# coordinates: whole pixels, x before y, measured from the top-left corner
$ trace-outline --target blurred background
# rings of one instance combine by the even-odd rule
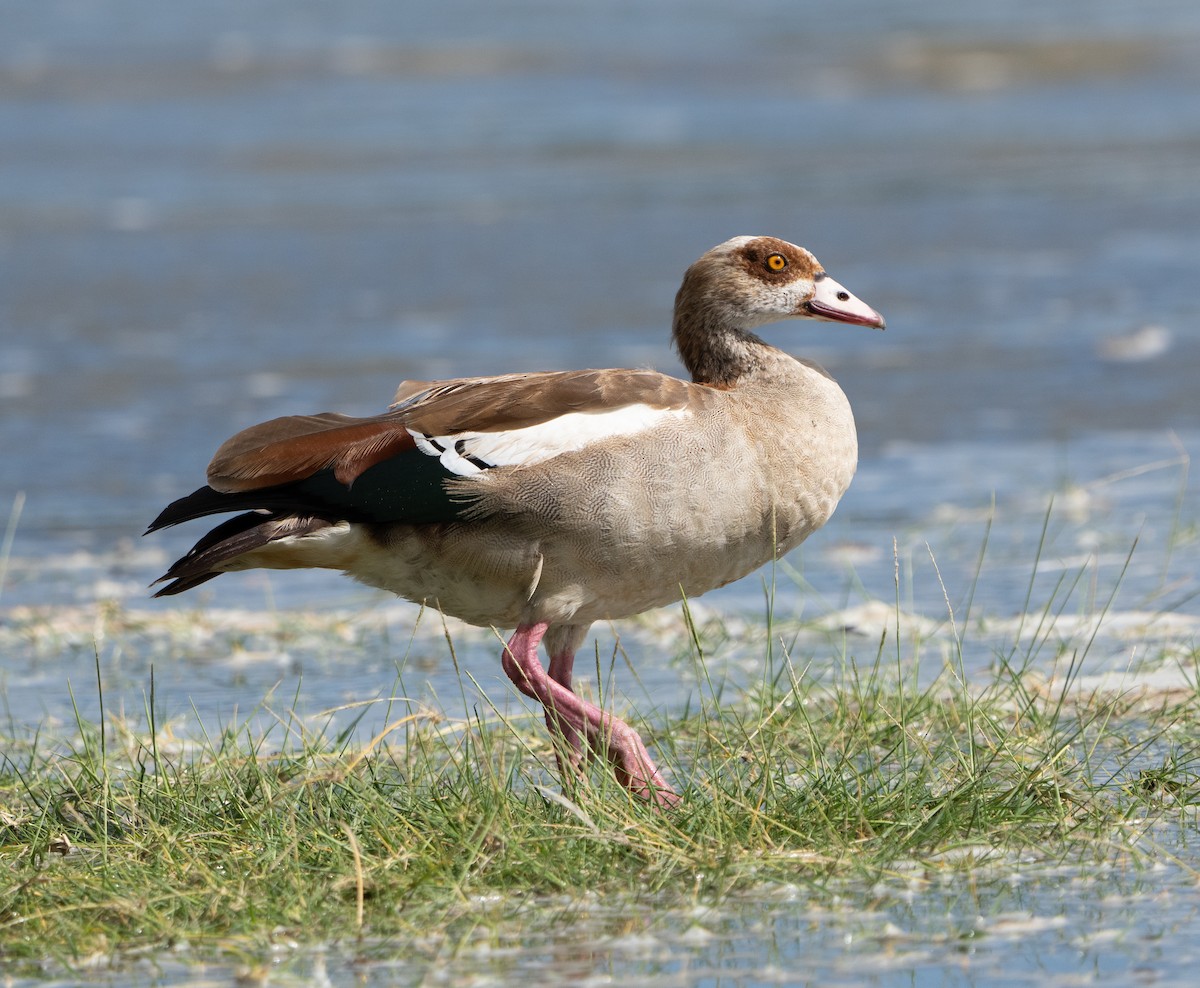
[[[668,339],[671,303],[683,269],[707,248],[736,234],[773,234],[810,247],[832,275],[888,317],[886,334],[805,322],[771,328],[769,339],[825,363],[857,409],[863,454],[858,478],[834,520],[795,563],[835,605],[853,593],[893,598],[892,537],[919,569],[928,541],[965,586],[992,518],[996,574],[980,589],[998,612],[1021,607],[1049,494],[1074,511],[1063,553],[1124,555],[1135,536],[1170,553],[1197,507],[1186,465],[1200,435],[1200,6],[1190,0],[1016,0],[837,0],[793,4],[658,0],[654,3],[448,0],[436,4],[113,0],[0,1],[0,513],[20,503],[3,589],[3,604],[144,599],[146,584],[200,532],[178,529],[143,542],[139,533],[165,502],[200,485],[209,455],[234,430],[276,415],[330,408],[363,415],[384,409],[399,379],[585,366],[650,366],[677,372]],[[347,601],[360,591],[328,575],[222,578],[195,603],[268,599],[275,601]],[[1149,562],[1138,592],[1164,606],[1194,606],[1197,568],[1185,553]],[[937,583],[919,580],[913,598],[941,607]]]
[[[374,746],[396,693],[432,701],[451,718],[523,709],[499,667],[496,637],[453,627],[454,666],[439,623],[329,573],[227,575],[185,596],[151,602],[146,587],[206,529],[200,524],[140,538],[163,504],[200,486],[212,451],[235,430],[277,415],[322,410],[381,412],[401,379],[594,366],[679,367],[668,343],[671,306],[683,270],[708,247],[739,234],[772,234],[809,247],[837,280],[887,316],[887,332],[799,321],[768,328],[767,339],[828,366],[856,408],[862,451],[858,475],[832,521],[782,564],[703,598],[693,613],[724,615],[728,641],[705,629],[707,672],[690,661],[677,607],[594,631],[577,667],[584,688],[653,725],[688,708],[695,692],[764,676],[764,579],[774,581],[775,648],[811,678],[877,662],[883,629],[897,661],[928,679],[956,659],[973,685],[1010,654],[1038,679],[1082,655],[1080,683],[1124,690],[1135,675],[1159,690],[1194,689],[1200,624],[1200,489],[1189,459],[1200,450],[1200,7],[1198,0],[586,0],[0,0],[0,720],[5,738],[73,736],[77,721],[140,721],[153,704],[163,740],[232,737],[239,722],[285,732],[355,730]],[[982,886],[957,880],[902,885],[884,932],[870,917],[893,902],[886,882],[810,912],[808,883],[749,895],[713,942],[731,958],[809,970],[831,955],[843,981],[927,984],[1005,965],[1000,980],[1094,977],[1188,984],[1194,947],[1170,933],[1194,927],[1195,871],[1162,826],[1144,835],[1132,822],[1113,842],[1110,885],[1058,862],[1041,880],[1034,859],[979,857]],[[578,951],[582,910],[544,955],[611,975],[607,952],[627,950],[667,979],[710,978],[708,960],[664,963],[625,913],[612,940]],[[1113,778],[1162,742],[1135,735]],[[492,965],[500,953],[454,949],[453,960]],[[1154,868],[1129,866],[1125,839],[1154,856]],[[690,910],[684,938],[715,924]],[[947,928],[943,912],[990,915]]]

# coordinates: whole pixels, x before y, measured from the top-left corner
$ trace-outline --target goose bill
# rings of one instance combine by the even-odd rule
[[[864,326],[881,329],[885,329],[885,321],[880,314],[864,303],[831,278],[823,274],[817,277],[813,296],[805,305],[808,314],[820,319]]]

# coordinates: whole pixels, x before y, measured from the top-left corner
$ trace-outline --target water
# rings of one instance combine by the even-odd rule
[[[88,981],[136,988],[167,984],[212,985],[238,982],[283,985],[508,985],[539,981],[572,986],[623,983],[679,988],[683,986],[868,985],[878,988],[945,985],[1127,986],[1133,984],[1191,985],[1198,949],[1189,929],[1200,907],[1194,876],[1171,864],[1147,872],[1118,864],[1101,877],[1091,871],[988,858],[986,849],[974,848],[980,859],[972,883],[925,866],[901,867],[869,889],[811,889],[800,883],[749,888],[715,908],[675,902],[613,905],[579,893],[533,907],[486,897],[472,901],[454,931],[436,931],[405,945],[367,939],[312,947],[277,935],[255,970],[201,957],[203,950],[182,942],[170,951],[132,959],[112,973],[99,962]],[[76,974],[64,979],[18,980],[16,986],[79,984]]]
[[[1200,8],[1190,2],[890,3],[727,4],[696,0],[639,5],[459,0],[415,9],[381,2],[259,4],[49,1],[0,7],[0,512],[25,495],[2,591],[4,650],[0,679],[16,723],[70,719],[64,685],[93,675],[97,599],[115,599],[165,623],[189,601],[146,602],[143,588],[196,534],[177,530],[143,542],[138,534],[166,501],[197,486],[209,455],[232,431],[270,416],[328,408],[366,415],[382,408],[399,379],[608,364],[677,368],[668,345],[669,307],[682,270],[704,249],[737,233],[772,233],[809,246],[836,277],[888,317],[887,334],[803,323],[771,329],[770,338],[824,362],[856,408],[863,450],[858,477],[832,522],[789,561],[777,594],[788,617],[846,616],[852,653],[875,646],[863,602],[895,600],[898,570],[905,613],[946,625],[947,605],[997,622],[1053,601],[1063,574],[1084,573],[1070,611],[1101,607],[1118,584],[1115,613],[1175,613],[1184,624],[1151,645],[1194,641],[1199,615],[1195,533],[1200,497],[1187,463],[1200,444],[1198,272],[1200,215]],[[204,649],[159,629],[140,651],[102,634],[99,649],[112,700],[138,710],[151,664],[165,709],[223,717],[252,705],[278,680],[313,711],[389,691],[411,614],[325,574],[222,577],[196,598],[219,614]],[[358,649],[280,641],[270,627],[233,657],[221,613],[292,608],[377,615],[390,632],[364,631]],[[642,661],[632,698],[683,696],[696,684],[675,662]],[[705,600],[724,615],[761,615],[761,575]],[[1089,674],[1102,675],[1145,645],[1114,630],[1089,655]],[[468,667],[503,696],[491,638],[464,634]],[[57,607],[57,641],[36,640],[11,607]],[[407,674],[442,699],[459,695],[453,672],[431,661]],[[666,634],[619,628],[634,653],[675,651]],[[984,637],[965,659],[981,675],[995,655]],[[840,658],[813,638],[814,672]],[[720,674],[751,678],[735,653]]]

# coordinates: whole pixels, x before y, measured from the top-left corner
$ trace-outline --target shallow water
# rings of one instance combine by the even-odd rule
[[[225,719],[253,707],[276,682],[309,713],[392,692],[400,663],[407,689],[453,706],[462,694],[430,621],[408,646],[414,614],[325,574],[226,576],[189,600],[146,602],[143,588],[197,533],[176,530],[142,542],[139,532],[166,501],[197,486],[211,450],[238,427],[276,415],[327,408],[365,414],[381,409],[399,379],[604,364],[676,367],[665,336],[679,274],[704,249],[737,233],[772,233],[809,245],[836,277],[888,316],[886,334],[806,324],[772,328],[770,338],[822,361],[841,381],[857,412],[863,452],[858,476],[833,521],[774,574],[780,619],[819,622],[794,638],[812,675],[875,654],[883,600],[931,635],[931,672],[961,629],[968,674],[982,675],[1015,640],[1023,612],[1110,613],[1113,622],[1088,650],[1084,671],[1098,677],[1196,642],[1200,492],[1187,464],[1200,445],[1198,263],[1200,248],[1200,6],[1181,2],[948,3],[746,4],[667,0],[645,10],[627,4],[448,2],[416,10],[385,3],[197,4],[47,2],[4,5],[0,74],[0,513],[24,497],[0,591],[0,680],[13,727],[70,722],[69,680],[89,717],[97,649],[111,708],[141,709],[152,665],[163,713]],[[638,677],[616,662],[617,687],[643,714],[684,699],[698,684],[678,641],[677,615],[618,628]],[[749,908],[705,946],[671,947],[658,970],[662,983],[725,983],[711,969],[744,947],[766,971],[775,915],[824,932],[801,911]],[[944,947],[926,969],[904,940],[870,939],[865,955],[896,968],[874,971],[834,933],[801,937],[822,960],[821,980],[960,981]],[[1166,979],[1187,971],[1196,940],[1172,935],[1161,954],[1135,933],[1088,948]],[[764,613],[762,573],[704,599],[711,614],[752,627]],[[460,632],[464,663],[494,698],[508,697],[488,634]],[[736,638],[714,654],[714,675],[753,682],[761,644]],[[94,602],[114,599],[152,624],[140,637],[105,633]],[[55,606],[57,636],[39,637],[11,607]],[[198,605],[214,609],[207,631],[162,630]],[[1090,957],[1064,933],[1045,971]],[[325,616],[316,631],[285,633],[293,608]],[[1099,960],[1087,968],[1100,980],[1139,972]],[[1012,972],[1015,980],[1042,969],[1036,946]],[[282,615],[248,631],[234,611]],[[1029,660],[1050,675],[1058,650],[1048,645]],[[611,629],[595,629],[601,655],[612,654]],[[736,983],[771,983],[762,972],[737,974]],[[1128,930],[1154,918],[1135,904]]]
[[[225,984],[237,976],[243,984],[304,985],[434,985],[479,986],[540,982],[576,986],[622,983],[691,988],[814,984],[834,986],[1037,985],[1066,988],[1082,985],[1191,985],[1200,952],[1190,931],[1200,911],[1200,894],[1193,873],[1168,864],[1147,871],[1121,864],[1098,870],[1058,866],[1034,860],[991,860],[986,849],[974,848],[979,864],[969,883],[961,874],[942,874],[928,864],[898,870],[873,885],[775,885],[749,889],[715,907],[674,903],[605,903],[587,895],[526,903],[487,898],[472,903],[473,911],[449,931],[434,931],[416,940],[347,942],[311,947],[280,936],[268,951],[240,949],[241,963],[231,963],[182,943],[169,952],[125,963],[112,972],[99,957],[88,982],[128,986]],[[77,974],[60,982],[50,971],[45,979],[12,981],[14,987],[79,983]],[[1168,830],[1152,837],[1170,848],[1179,835]]]

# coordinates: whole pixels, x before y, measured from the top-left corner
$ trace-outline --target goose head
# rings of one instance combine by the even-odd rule
[[[697,319],[703,323],[747,331],[774,321],[791,318],[808,318],[885,329],[883,317],[827,275],[817,260],[808,250],[777,238],[741,236],[729,240],[709,250],[688,269],[676,299],[677,331],[680,317]]]
[[[815,257],[803,248],[776,238],[741,236],[710,249],[687,270],[676,298],[673,331],[675,346],[695,382],[731,388],[739,381],[758,373],[773,360],[772,349],[752,333],[755,328],[779,320],[795,318],[815,319],[884,329],[884,317],[827,275]]]

